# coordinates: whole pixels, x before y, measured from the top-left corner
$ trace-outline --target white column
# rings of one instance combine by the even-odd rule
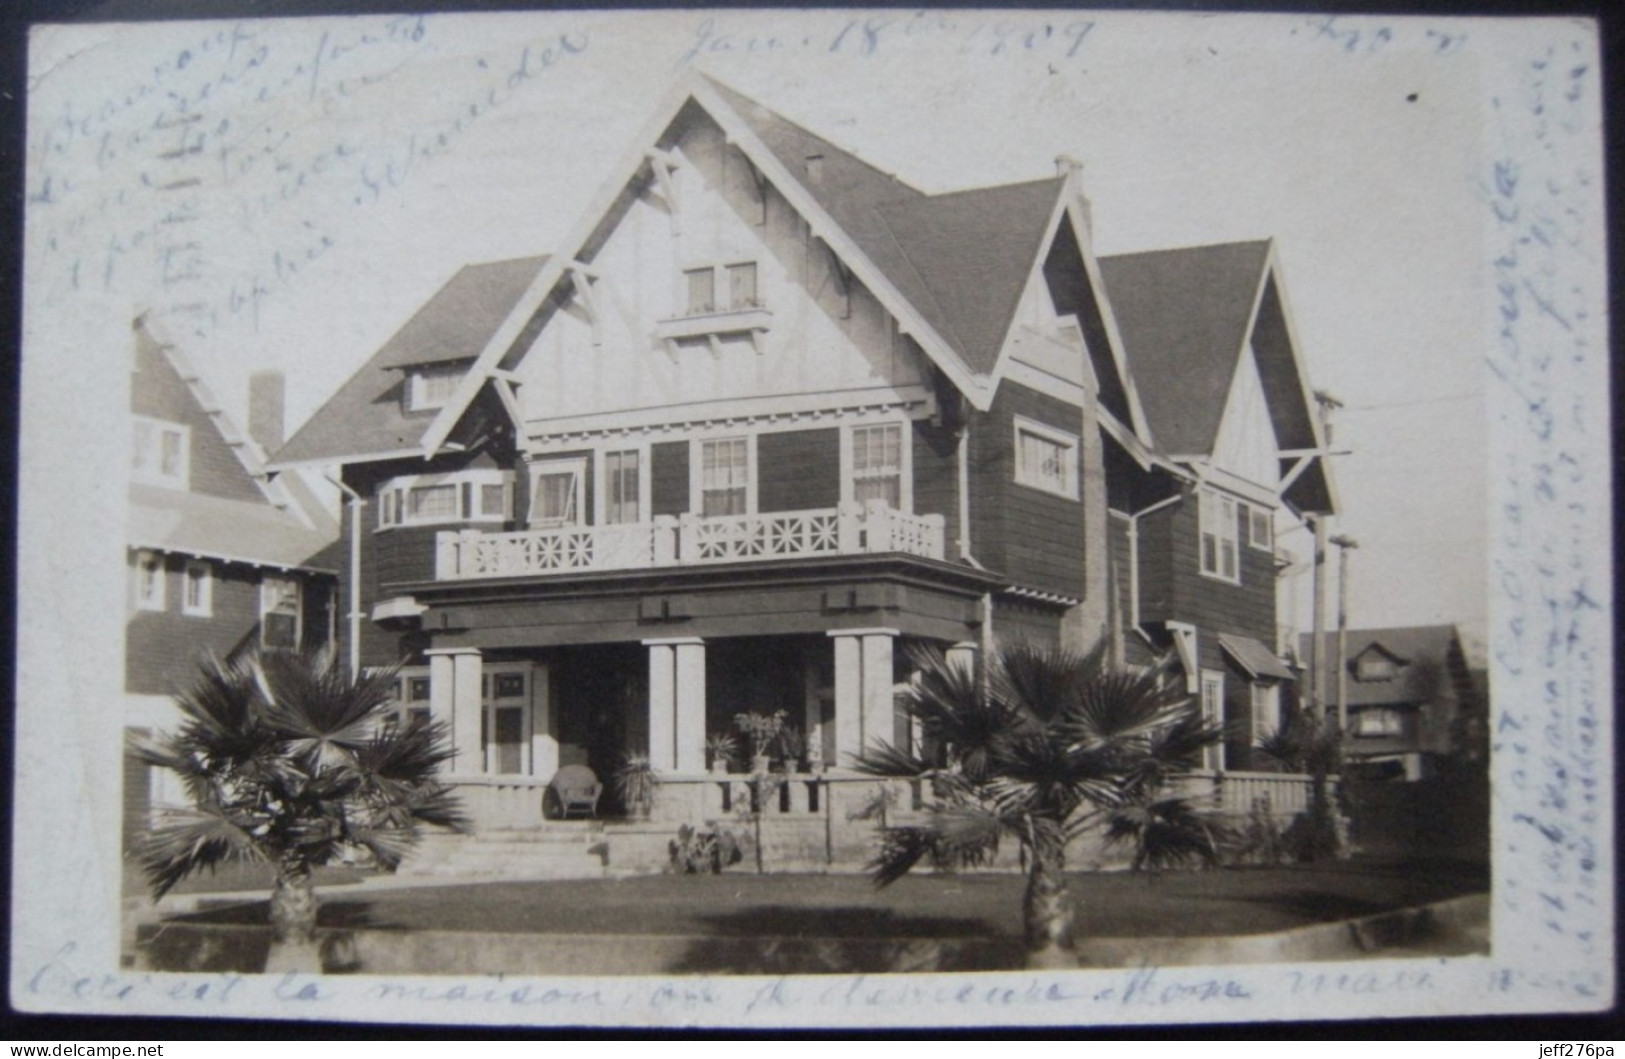
[[[706,711],[705,644],[703,639],[688,637],[642,641],[649,651],[649,736],[651,765],[659,770],[698,774],[705,772],[704,751]]]
[[[835,697],[834,719],[836,760],[827,764],[834,766],[850,766],[852,756],[860,752],[862,747],[861,708],[862,702],[861,642],[858,636],[832,632],[835,661],[834,686]]]
[[[648,724],[649,736],[649,756],[653,769],[669,771],[675,768],[675,706],[676,682],[675,648],[667,642],[651,641],[645,644],[648,648],[649,680]]]
[[[535,664],[530,675],[532,722],[532,774],[543,777],[551,777],[559,768],[559,748],[554,721],[551,698],[550,669],[547,664]]]
[[[893,648],[897,630],[865,630],[862,639],[862,683],[863,687],[862,730],[863,745],[867,748],[883,742],[888,744],[895,743],[895,726]]]
[[[482,711],[481,679],[482,673],[482,655],[477,648],[449,648],[426,651],[430,664],[430,708],[432,719],[449,724],[455,754],[449,771],[464,774],[484,772],[483,750],[481,737]]]
[[[893,694],[893,641],[900,633],[894,629],[832,630],[828,635],[834,640],[835,662],[835,720],[837,761],[830,764],[850,766],[852,756],[879,742],[895,742]]]
[[[674,706],[675,768],[680,773],[699,774],[705,772],[704,749],[706,718],[706,662],[704,641],[696,638],[675,644],[676,693]]]

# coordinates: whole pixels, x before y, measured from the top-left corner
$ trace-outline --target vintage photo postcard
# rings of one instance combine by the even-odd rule
[[[1606,1010],[1614,1001],[1610,478],[1599,43],[1590,21],[1108,12],[733,9],[416,15],[34,26],[29,43],[11,1004],[22,1011],[442,1023],[778,1027],[1213,1022]]]

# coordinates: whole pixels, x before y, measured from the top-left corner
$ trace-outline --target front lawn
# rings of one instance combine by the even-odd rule
[[[438,930],[505,933],[868,938],[1020,937],[1023,878],[1015,875],[914,875],[880,891],[861,875],[758,875],[735,872],[716,876],[648,876],[621,879],[484,883],[391,890],[348,889],[324,895],[320,918],[322,925],[392,930]],[[1342,920],[1488,890],[1488,873],[1482,867],[1453,863],[1354,863],[1244,868],[1150,876],[1126,873],[1076,874],[1070,879],[1080,937],[1212,936],[1273,932],[1321,922]],[[267,905],[262,900],[180,917],[199,922],[265,923]]]

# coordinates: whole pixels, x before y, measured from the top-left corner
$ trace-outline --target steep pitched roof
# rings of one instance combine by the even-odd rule
[[[808,157],[820,158],[819,178],[802,180],[802,185],[972,370],[985,375],[994,368],[1001,344],[1066,182],[1060,178],[928,195],[710,77],[705,79],[791,173],[804,174]]]
[[[549,258],[541,256],[464,266],[354,374],[285,444],[275,457],[277,464],[308,463],[401,452],[418,446],[433,417],[407,414],[400,395],[406,376],[398,369],[413,365],[475,358],[509,314]]]
[[[1392,680],[1355,680],[1351,674],[1346,683],[1349,707],[1430,702],[1455,679],[1449,667],[1453,648],[1459,651],[1458,631],[1453,624],[1347,630],[1347,659],[1350,663],[1374,647],[1402,663]],[[1337,676],[1336,633],[1323,633],[1321,667],[1324,677],[1323,688],[1334,688]],[[1300,639],[1301,658],[1306,663],[1313,634],[1301,634]]]
[[[131,389],[132,411],[137,414],[152,414],[162,419],[183,421],[194,431],[193,440],[201,460],[212,468],[204,482],[194,476],[189,489],[254,506],[264,503],[298,526],[328,537],[337,537],[338,522],[305,480],[296,474],[272,475],[267,472],[267,454],[248,432],[242,430],[210,389],[200,372],[176,346],[160,337],[145,314],[134,321],[136,375]]]
[[[1038,255],[1049,232],[1065,182],[1061,177],[1037,181],[969,190],[881,204],[875,210],[923,285],[925,298],[942,320],[944,335],[973,369],[984,374],[992,371]]]
[[[1168,455],[1211,453],[1269,256],[1269,241],[1253,241],[1100,257],[1101,272],[1124,345],[1131,375],[1142,382],[1139,391],[1143,410],[1159,445]]]

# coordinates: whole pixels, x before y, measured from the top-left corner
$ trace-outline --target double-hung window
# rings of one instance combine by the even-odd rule
[[[1359,737],[1398,737],[1404,734],[1403,716],[1398,709],[1380,707],[1362,710],[1355,714],[1353,726],[1355,735]]]
[[[1249,543],[1252,547],[1267,551],[1272,549],[1273,534],[1272,532],[1273,512],[1268,508],[1253,506],[1248,508],[1249,518]]]
[[[1280,729],[1279,702],[1279,686],[1273,683],[1253,683],[1251,687],[1252,727],[1252,742],[1254,746],[1261,745],[1264,739]]]
[[[874,499],[884,500],[894,509],[902,509],[902,430],[899,424],[852,427],[851,432],[851,456],[852,500],[861,503]]]
[[[186,563],[183,574],[183,591],[182,610],[185,615],[207,617],[212,615],[212,570],[210,564],[203,560],[191,560]]]
[[[640,450],[631,450],[604,452],[603,461],[604,491],[603,522],[610,524],[640,522],[642,517],[641,500]]]
[[[135,572],[136,576],[135,593],[137,610],[160,611],[165,610],[165,568],[163,556],[155,552],[143,550],[136,553]]]
[[[189,429],[185,426],[136,415],[133,419],[132,450],[132,480],[142,484],[184,489],[188,487],[189,471]]]
[[[262,579],[260,589],[261,643],[263,647],[273,649],[296,649],[300,642],[302,617],[302,598],[300,582],[296,578],[267,574]]]
[[[1204,721],[1211,725],[1224,725],[1224,675],[1222,671],[1202,669],[1200,673],[1200,702]],[[1203,751],[1203,768],[1211,770],[1222,770],[1224,766],[1224,749],[1222,744],[1206,746]]]
[[[1015,480],[1019,484],[1070,499],[1078,499],[1078,436],[1018,417],[1015,422]]]
[[[700,446],[700,514],[705,517],[746,514],[749,509],[749,443],[745,437],[701,441]]]
[[[1198,493],[1200,540],[1200,567],[1201,573],[1239,584],[1238,534],[1239,520],[1236,500],[1212,489],[1203,488]]]

